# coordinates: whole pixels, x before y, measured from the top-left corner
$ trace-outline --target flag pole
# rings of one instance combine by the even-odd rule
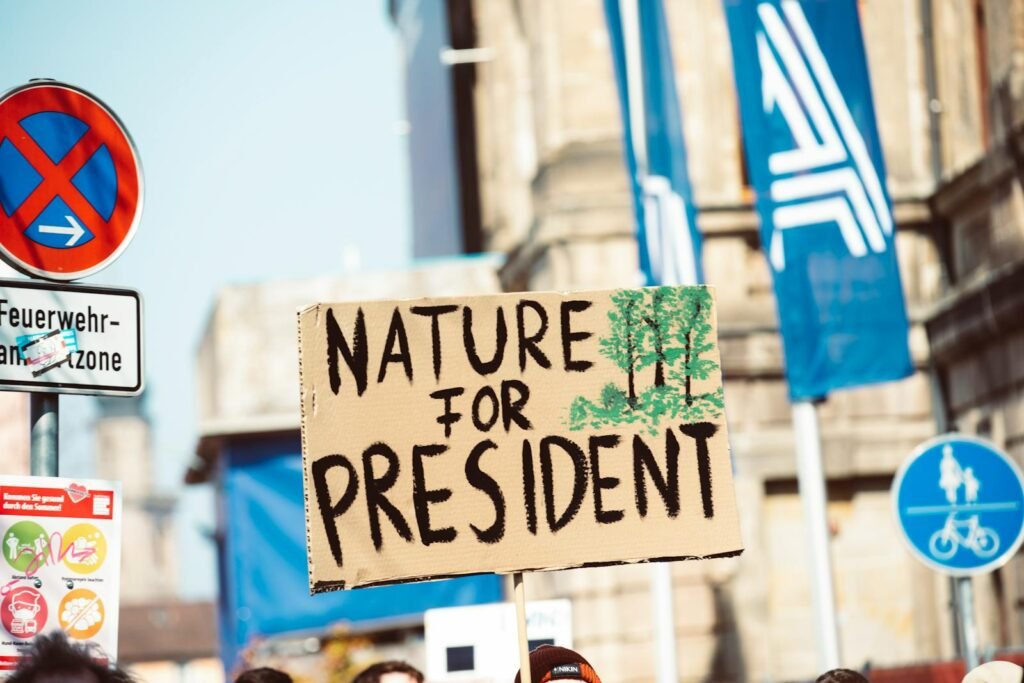
[[[648,164],[644,86],[644,71],[639,20],[639,0],[619,0],[619,5],[623,36],[626,91],[629,114],[626,121],[627,133],[632,144],[636,173],[636,180],[642,189],[648,173]],[[672,579],[672,567],[670,563],[651,563],[651,593],[656,662],[656,683],[678,683],[679,678],[675,621],[675,606]]]
[[[829,539],[826,481],[822,464],[821,442],[816,404],[808,399],[793,404],[792,408],[796,453],[799,494],[803,505],[811,565],[811,584],[816,629],[819,641],[818,656],[819,668],[824,671],[840,667],[840,650],[836,614]]]

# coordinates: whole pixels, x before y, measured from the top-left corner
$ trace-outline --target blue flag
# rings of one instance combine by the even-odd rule
[[[703,281],[700,257],[702,239],[697,225],[688,173],[680,107],[675,87],[673,63],[662,0],[605,0],[604,4],[624,126],[624,142],[634,202],[641,267],[648,285],[696,284]]]
[[[895,249],[894,223],[875,116],[856,0],[724,0],[732,47],[746,153],[761,225],[761,238],[774,280],[791,400],[823,399],[831,390],[902,378],[913,372],[907,340],[908,326]]]

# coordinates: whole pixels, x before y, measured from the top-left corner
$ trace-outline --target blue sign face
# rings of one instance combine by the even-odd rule
[[[992,445],[982,440],[957,434],[949,434],[927,442],[920,447],[902,467],[893,484],[893,498],[896,516],[906,541],[916,556],[933,569],[955,576],[977,575],[995,569],[1014,555],[1024,539],[1024,479],[1016,464]]]

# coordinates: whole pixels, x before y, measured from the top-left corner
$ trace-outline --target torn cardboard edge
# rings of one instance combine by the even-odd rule
[[[319,305],[301,307],[296,313],[298,345],[298,352],[297,357],[299,373],[300,436],[301,462],[304,471],[306,466],[307,440],[306,411],[301,409],[304,405],[306,386],[303,380],[303,364],[302,319],[304,314]],[[305,481],[305,472],[303,472],[303,494],[305,522],[304,528],[306,539],[306,552],[309,578],[313,576],[314,566],[310,528],[308,521],[311,512],[309,491]],[[311,595],[314,593],[311,586]]]

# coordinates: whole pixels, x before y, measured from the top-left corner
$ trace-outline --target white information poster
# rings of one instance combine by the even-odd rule
[[[62,629],[72,641],[89,642],[98,646],[110,661],[116,661],[117,653],[121,544],[121,502],[120,484],[116,482],[49,477],[0,476],[0,547],[4,560],[0,564],[3,574],[0,578],[0,672],[13,670],[35,635]]]

